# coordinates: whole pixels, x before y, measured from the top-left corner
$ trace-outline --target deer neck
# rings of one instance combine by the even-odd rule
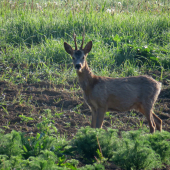
[[[88,90],[88,92],[91,91],[94,86],[95,82],[96,82],[95,79],[97,76],[94,75],[90,69],[87,63],[87,61],[85,61],[85,65],[82,70],[81,72],[77,72],[78,77],[80,85],[83,90],[84,92],[85,90],[85,94]]]

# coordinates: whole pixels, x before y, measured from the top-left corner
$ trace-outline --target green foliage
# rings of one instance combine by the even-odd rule
[[[57,130],[55,126],[53,125],[54,121],[52,119],[53,115],[52,117],[51,110],[49,109],[44,109],[44,113],[42,113],[42,121],[39,123],[37,123],[37,127],[41,132],[50,134],[54,132],[57,133]]]
[[[20,133],[16,132],[17,131],[12,131],[11,133],[4,135],[5,134],[0,134],[0,139],[1,137],[0,144],[0,155],[6,155],[10,158],[12,156],[18,156],[16,155],[20,156],[23,152],[22,147],[22,145]]]
[[[145,134],[145,132],[140,130],[136,131],[122,132],[122,139],[118,138],[117,131],[110,129],[106,132],[105,130],[101,129],[92,129],[88,127],[82,128],[77,133],[72,141],[72,147],[74,148],[74,152],[87,161],[93,162],[95,161],[94,156],[98,162],[100,160],[105,157],[112,161],[117,165],[124,169],[150,169],[162,167],[162,163],[166,161],[167,165],[170,158],[169,147],[170,142],[165,140],[169,139],[169,132],[156,133],[155,135],[149,134]],[[101,152],[99,151],[101,148]],[[103,158],[101,154],[103,154]],[[99,140],[99,145],[98,143]]]
[[[158,167],[162,167],[162,164],[161,159],[159,154],[156,154],[154,150],[153,151],[149,144],[149,143],[146,139],[143,133],[142,135],[140,130],[138,131],[126,132],[123,136],[124,138],[122,139],[121,143],[121,147],[114,153],[112,158],[111,160],[117,165],[124,169],[130,170],[131,169],[137,169],[135,170],[142,169],[152,169]],[[125,137],[127,137],[129,138],[125,138]]]
[[[69,55],[66,54],[63,47],[63,42],[66,41],[73,46],[73,42],[72,35],[74,30],[77,35],[77,40],[80,44],[82,31],[84,25],[86,32],[86,36],[85,41],[93,40],[93,48],[87,59],[94,71],[99,75],[108,75],[116,77],[117,68],[121,70],[124,74],[120,76],[138,75],[138,66],[148,65],[153,67],[157,66],[166,68],[170,68],[169,45],[170,36],[169,31],[169,21],[168,14],[169,4],[164,1],[157,3],[153,0],[146,2],[141,2],[139,6],[138,1],[132,0],[127,2],[123,2],[106,0],[105,2],[96,0],[88,2],[80,1],[62,1],[56,4],[52,2],[46,1],[41,2],[37,0],[33,1],[27,0],[27,4],[20,0],[14,3],[14,1],[0,1],[1,8],[0,25],[1,54],[0,59],[4,64],[10,63],[19,65],[25,63],[28,65],[28,69],[22,69],[6,71],[1,79],[9,79],[15,83],[36,82],[40,81],[40,76],[55,83],[64,83],[60,79],[66,76],[70,71],[67,67],[66,71],[59,72],[60,68],[57,64],[70,63],[71,61]],[[113,9],[112,13],[106,11]],[[73,78],[75,74],[68,77]],[[60,75],[57,79],[56,74]],[[113,70],[116,73],[112,74]]]
[[[64,154],[64,147],[65,147],[67,143],[65,139],[57,135],[51,136],[47,135],[47,133],[37,134],[35,137],[31,136],[27,136],[23,133],[13,131],[10,133],[5,135],[1,134],[2,139],[0,142],[0,167],[5,169],[9,167],[9,169],[14,168],[23,168],[28,169],[26,168],[35,169],[53,169],[58,168],[60,169],[56,163],[55,162],[59,161],[61,156]],[[63,164],[63,168],[67,165]]]
[[[32,157],[34,156],[29,157],[29,161],[30,161],[29,165],[31,168],[32,169],[45,169],[43,170],[48,169],[53,169],[57,168],[57,164],[56,166],[55,161],[57,161],[57,156],[54,154],[55,153],[48,150],[43,150],[39,156],[37,157]]]
[[[72,169],[73,170],[75,169],[76,170],[79,163],[79,161],[75,159],[70,159],[72,160],[67,160],[65,164],[67,167],[68,168]]]
[[[34,120],[34,119],[30,117],[26,117],[25,115],[19,115],[19,117],[20,117],[22,122],[27,123],[32,120]]]
[[[99,153],[100,148],[101,146],[103,156],[109,159],[111,158],[113,154],[113,150],[116,150],[119,146],[119,140],[117,136],[117,130],[109,129],[108,129],[107,133],[105,130],[101,129],[92,129],[89,127],[85,127],[87,128],[81,128],[77,133],[72,141],[72,147],[75,148],[75,152],[85,159],[88,158],[87,161],[94,161],[94,157],[100,158],[101,157]],[[99,144],[98,142],[99,140]]]
[[[88,157],[90,159],[94,159],[94,156],[96,156],[96,152],[99,147],[98,148],[97,138],[97,134],[103,130],[99,129],[92,129],[89,127],[85,128],[82,128],[78,131],[73,140],[72,143],[73,149],[74,147],[76,148],[75,151],[80,154],[80,156],[86,159]]]
[[[104,170],[105,169],[103,165],[101,164],[94,163],[93,165],[87,165],[83,167],[77,169],[80,170]]]
[[[162,162],[167,164],[170,165],[170,140],[169,142],[170,138],[170,133],[165,131],[162,133],[156,133],[152,135],[148,135],[148,140],[150,143],[151,148],[158,154],[160,155],[161,159]]]
[[[66,169],[68,168],[74,170],[78,167],[79,161],[75,159],[69,159],[72,157],[77,158],[83,158],[86,162],[93,163],[97,160],[97,163],[83,167],[77,169],[92,169],[96,170],[105,168],[102,164],[105,164],[107,160],[112,161],[118,166],[124,169],[148,169],[159,168],[163,167],[163,163],[170,165],[170,133],[165,131],[161,132],[157,132],[154,134],[149,134],[143,130],[130,131],[126,132],[122,132],[121,137],[122,138],[118,137],[118,130],[109,129],[106,131],[102,129],[93,129],[89,127],[81,128],[70,142],[67,141],[63,138],[56,134],[52,133],[50,134],[45,132],[45,133],[38,134],[34,137],[30,135],[25,135],[24,133],[13,131],[11,133],[7,134],[0,133],[1,140],[0,143],[0,169],[9,169],[13,168],[20,169]]]

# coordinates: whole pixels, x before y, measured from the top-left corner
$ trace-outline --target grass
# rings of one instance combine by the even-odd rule
[[[169,41],[170,37],[169,22],[169,5],[165,1],[159,2],[151,1],[147,3],[141,3],[140,5],[134,1],[130,1],[127,3],[124,1],[120,4],[116,2],[105,1],[105,3],[95,1],[89,2],[73,1],[69,3],[57,2],[57,6],[54,2],[39,2],[39,7],[41,4],[42,10],[35,6],[37,1],[27,1],[26,5],[22,0],[15,3],[11,1],[1,1],[1,24],[0,28],[1,32],[1,61],[7,68],[10,63],[18,65],[14,71],[10,66],[3,75],[1,79],[9,79],[9,74],[13,74],[9,81],[16,82],[39,82],[41,74],[45,80],[50,80],[51,83],[63,83],[60,77],[56,79],[57,74],[62,74],[67,79],[76,76],[74,72],[68,70],[68,65],[71,61],[70,57],[65,53],[62,42],[67,41],[73,45],[72,35],[74,30],[78,36],[78,42],[81,42],[81,34],[84,26],[87,34],[85,41],[93,40],[93,48],[88,57],[89,64],[96,74],[101,75],[108,75],[113,77],[122,76],[136,75],[140,74],[138,67],[142,65],[142,71],[151,65],[157,69],[168,69],[170,64],[169,49]],[[114,8],[114,14],[107,13],[107,9]],[[21,63],[26,65],[24,69],[19,68]],[[61,69],[61,65],[65,64],[64,68]],[[138,9],[134,9],[137,5]],[[119,74],[120,70],[123,74]],[[147,6],[146,10],[143,9]]]
[[[74,85],[69,89],[72,93],[73,100],[79,97],[75,92],[79,92],[80,89],[76,80],[76,74],[72,66],[70,56],[65,52],[63,44],[65,41],[74,46],[72,35],[74,31],[77,35],[78,44],[81,44],[83,28],[86,29],[85,43],[91,40],[93,41],[93,46],[92,50],[87,58],[89,64],[94,73],[101,76],[119,77],[134,76],[144,74],[149,71],[159,70],[162,75],[156,77],[157,80],[164,81],[164,71],[169,75],[170,61],[170,22],[169,18],[170,10],[170,0],[148,1],[125,0],[119,1],[103,0],[86,1],[74,0],[68,1],[24,0],[12,1],[4,0],[0,2],[0,81],[5,81],[14,85],[49,82],[50,86],[57,85],[62,85],[63,91],[69,91],[64,86],[69,86],[70,82]],[[149,169],[158,167],[162,167],[162,163],[169,163],[169,142],[167,139],[168,133],[156,134],[152,136],[140,131],[133,132],[125,132],[121,135],[123,140],[117,136],[117,132],[113,130],[106,131],[87,128],[81,129],[71,141],[67,141],[64,137],[60,138],[54,125],[52,113],[50,109],[46,109],[42,115],[41,113],[42,121],[36,125],[42,133],[35,136],[26,136],[20,132],[13,131],[8,134],[1,133],[0,154],[0,166],[3,170],[8,167],[14,168],[47,169],[47,165],[51,168],[66,168],[76,169],[78,164],[71,156],[79,155],[78,159],[85,156],[86,161],[93,163],[97,161],[99,164],[87,165],[83,169],[96,169],[105,168],[101,164],[105,164],[108,160],[125,169]],[[28,105],[31,109],[30,114],[33,115],[32,98],[31,94],[25,101],[25,97],[19,91],[13,100],[6,101],[6,97],[2,92],[0,100],[2,108],[7,115],[10,114],[5,106],[17,103],[20,105]],[[32,117],[20,115],[21,121],[25,124],[32,120]],[[55,110],[55,116],[59,117],[64,115],[63,105],[59,111]],[[80,115],[82,103],[71,109]],[[123,127],[124,123],[120,122],[119,119],[113,123],[113,127]],[[139,122],[139,127],[143,127],[143,120]],[[86,151],[85,140],[89,150]],[[107,116],[111,119],[111,115],[107,112]],[[55,102],[61,102],[59,97]],[[11,124],[8,121],[6,128]],[[68,129],[71,123],[67,122]],[[35,100],[33,105],[38,105]],[[138,162],[139,157],[143,162]],[[101,135],[106,135],[104,139]],[[131,112],[132,117],[135,113]]]

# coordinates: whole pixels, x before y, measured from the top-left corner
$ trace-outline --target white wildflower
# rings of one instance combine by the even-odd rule
[[[33,135],[33,132],[28,133],[31,135]]]
[[[11,8],[14,9],[15,7],[15,5],[12,5]]]
[[[39,6],[39,4],[37,2],[36,5],[37,9]]]
[[[106,12],[109,13],[114,13],[115,11],[115,9],[111,8],[113,9],[107,9]]]
[[[111,9],[107,9],[106,11],[107,13],[111,13]]]
[[[37,3],[36,2],[36,7],[37,9],[42,11],[42,7]]]
[[[55,3],[53,4],[57,6],[59,4],[57,2],[53,2]]]
[[[118,2],[118,5],[121,6],[121,2]]]
[[[42,7],[40,5],[38,9],[42,11]]]

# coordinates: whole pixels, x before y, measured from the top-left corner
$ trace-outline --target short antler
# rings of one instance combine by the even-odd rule
[[[77,50],[77,44],[76,39],[76,35],[77,34],[73,33],[73,36],[75,44],[75,50]]]
[[[84,28],[82,36],[83,37],[82,42],[80,49],[83,49],[84,38],[85,34],[85,28]]]

